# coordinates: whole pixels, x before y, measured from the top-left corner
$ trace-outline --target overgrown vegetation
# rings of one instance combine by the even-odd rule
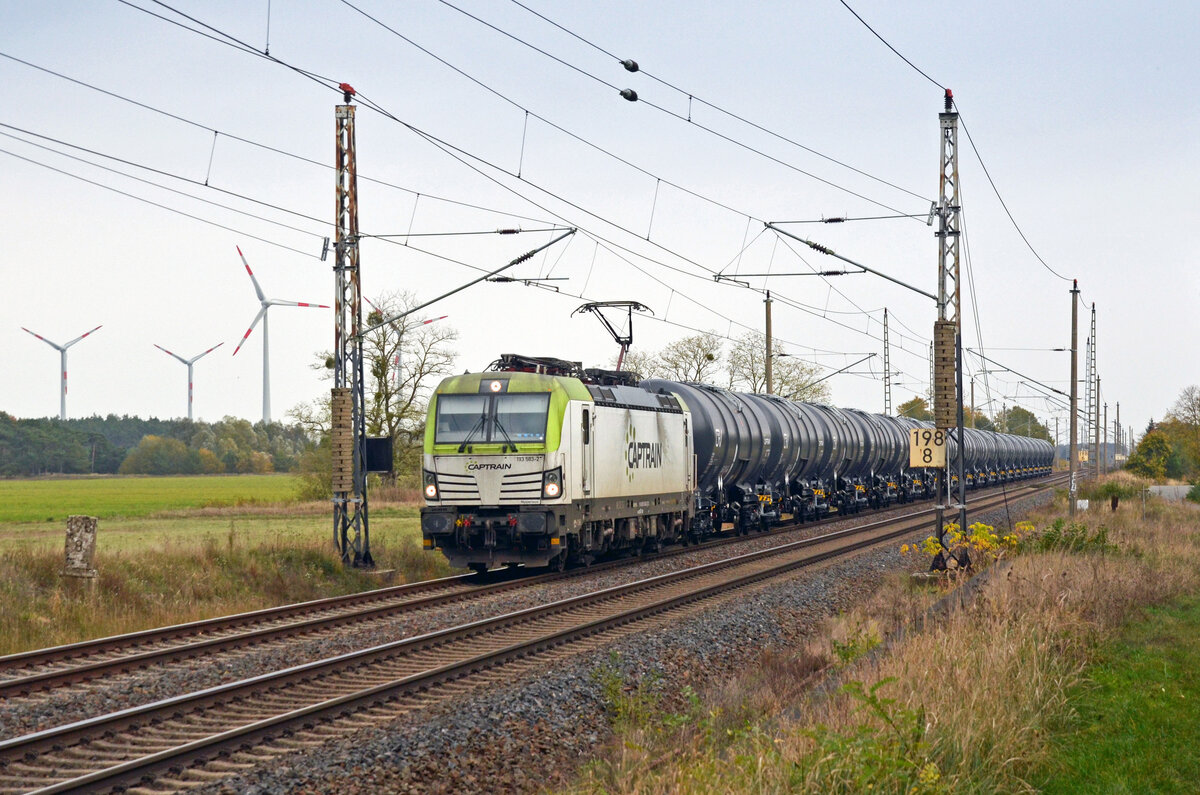
[[[379,578],[343,566],[331,547],[326,506],[321,514],[295,521],[282,517],[248,517],[233,513],[201,519],[138,520],[131,534],[124,535],[120,523],[101,523],[95,564],[100,574],[93,585],[63,575],[62,528],[56,529],[50,543],[0,543],[0,654],[369,589],[388,584]],[[384,509],[372,525],[372,551],[380,569],[396,569],[392,582],[413,581],[451,574],[443,556],[422,550],[416,521],[410,508],[405,519],[389,518],[396,509]]]
[[[658,682],[651,691],[638,683],[609,683],[610,703],[626,703],[640,691],[654,692],[659,709],[617,707],[616,740],[602,758],[589,765],[572,791],[594,793],[880,792],[885,793],[1029,792],[1065,775],[1075,780],[1075,792],[1113,791],[1111,781],[1103,769],[1063,761],[1058,739],[1086,729],[1089,712],[1078,710],[1099,673],[1092,667],[1124,625],[1148,606],[1173,604],[1200,589],[1200,512],[1151,499],[1142,523],[1140,504],[1111,511],[1106,503],[1067,521],[1060,508],[1035,517],[1031,528],[973,528],[960,539],[975,546],[977,566],[1004,556],[1012,566],[992,579],[970,607],[923,625],[918,620],[942,591],[905,578],[888,578],[868,603],[831,619],[824,631],[792,648],[766,651],[739,676],[702,694],[671,694]],[[1096,730],[1112,736],[1109,756],[1121,761],[1131,748],[1146,748],[1149,756],[1137,763],[1157,766],[1155,781],[1195,782],[1191,754],[1156,751],[1155,726],[1169,724],[1128,720]],[[876,631],[902,625],[925,626],[882,654],[865,654]],[[836,693],[810,689],[817,669],[846,684]],[[1185,720],[1183,749],[1193,747],[1195,714]],[[1175,691],[1186,693],[1177,709],[1195,709],[1181,679]],[[965,575],[952,573],[945,582],[952,585]]]

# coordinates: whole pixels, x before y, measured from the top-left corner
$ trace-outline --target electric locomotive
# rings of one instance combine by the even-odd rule
[[[628,374],[585,373],[577,362],[506,355],[489,371],[444,379],[431,397],[425,439],[422,527],[425,548],[442,550],[453,566],[485,570],[499,564],[564,567],[569,562],[587,563],[597,556],[624,550],[639,551],[679,539],[691,522],[695,473],[689,413],[676,396],[653,393],[632,384]]]

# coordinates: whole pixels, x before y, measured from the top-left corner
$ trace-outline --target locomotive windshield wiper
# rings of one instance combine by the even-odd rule
[[[462,453],[465,451],[467,446],[476,434],[483,428],[487,418],[487,412],[485,408],[478,421],[469,432],[460,445],[457,452]]]
[[[500,421],[498,414],[494,419],[494,427],[500,431],[506,441],[506,445],[502,447],[501,454],[506,452],[508,447],[510,447],[514,453],[518,452],[516,444],[512,440]]]

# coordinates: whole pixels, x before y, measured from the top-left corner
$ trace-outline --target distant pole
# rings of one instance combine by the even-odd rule
[[[1105,401],[1103,414],[1104,420],[1103,425],[1104,429],[1103,434],[1102,453],[1103,473],[1107,473],[1108,469],[1108,458],[1109,454],[1108,445],[1107,407],[1107,405]]]
[[[1120,451],[1125,455],[1124,441],[1120,419],[1120,404],[1118,400],[1116,403],[1116,412],[1114,424],[1115,428],[1114,433],[1116,437],[1114,441]]]
[[[769,289],[765,295],[765,335],[766,339],[765,362],[765,390],[768,395],[773,394],[773,360],[774,356],[773,347],[772,318],[771,310],[772,302]]]
[[[1100,405],[1099,401],[1101,380],[1099,376],[1096,376],[1095,381],[1096,411],[1096,421],[1093,427],[1093,447],[1095,452],[1093,468],[1094,475],[1098,477],[1100,473],[1100,431],[1101,427],[1100,416]]]
[[[885,307],[883,311],[883,356],[884,378],[884,414],[888,416],[892,416],[892,392],[890,364],[890,349],[889,334],[888,309]]]
[[[1099,379],[1097,373],[1097,340],[1096,309],[1094,301],[1091,305],[1091,324],[1088,349],[1087,387],[1089,395],[1088,406],[1088,427],[1085,432],[1089,440],[1088,446],[1093,447],[1093,453],[1096,453],[1099,419]],[[1091,465],[1094,476],[1098,471],[1097,456],[1093,454]]]
[[[976,428],[976,413],[975,390],[975,380],[973,375],[970,380],[970,394],[971,416],[971,427]]]
[[[1076,473],[1078,454],[1078,432],[1077,428],[1078,396],[1078,300],[1079,292],[1077,280],[1073,280],[1073,286],[1071,290],[1071,334],[1070,393],[1069,478],[1069,514],[1074,519],[1076,508],[1076,496],[1077,492]]]

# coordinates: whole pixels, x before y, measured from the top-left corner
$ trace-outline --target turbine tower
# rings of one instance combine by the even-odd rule
[[[290,306],[314,308],[331,308],[326,305],[278,300],[266,298],[263,291],[253,273],[239,247],[236,247],[247,272],[251,279],[261,307],[249,328],[232,355],[236,355],[260,320],[263,324],[263,423],[270,423],[269,348],[268,323],[267,313],[271,306]]]
[[[28,333],[59,351],[61,364],[60,370],[61,376],[60,405],[60,420],[66,420],[67,370],[67,349],[81,340],[98,330],[102,326],[98,326],[61,346],[24,327],[21,328]]]
[[[221,342],[200,354],[190,359],[186,359],[154,343],[155,347],[186,365],[188,370],[188,411],[187,416],[190,422],[193,418],[193,367],[194,363],[225,343]]]

